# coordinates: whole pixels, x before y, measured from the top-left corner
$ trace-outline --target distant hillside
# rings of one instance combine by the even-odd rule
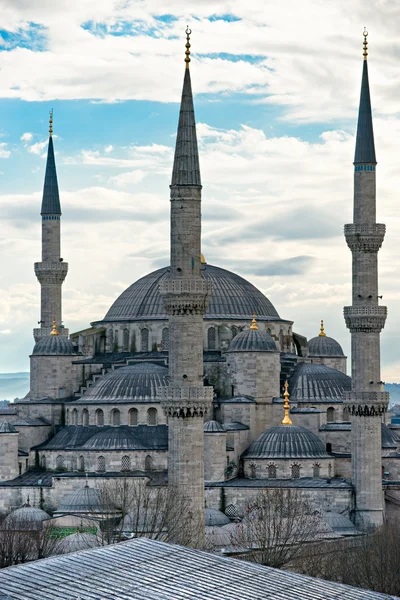
[[[394,384],[385,384],[385,391],[389,392],[390,394],[390,404],[400,404],[400,384],[396,383],[392,383]]]
[[[29,391],[29,372],[18,372],[16,373],[0,373],[0,400],[13,400],[16,398],[23,398]]]

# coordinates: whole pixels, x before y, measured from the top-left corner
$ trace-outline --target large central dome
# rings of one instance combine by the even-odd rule
[[[212,293],[205,319],[251,319],[252,313],[256,312],[258,321],[266,320],[279,319],[279,315],[270,301],[252,284],[238,275],[227,270],[211,265],[204,265],[202,269],[203,277],[213,283]],[[167,276],[170,267],[164,267],[141,278],[124,291],[114,303],[104,318],[101,322],[114,322],[138,320],[163,320],[168,318],[165,312],[159,290],[160,284]]]

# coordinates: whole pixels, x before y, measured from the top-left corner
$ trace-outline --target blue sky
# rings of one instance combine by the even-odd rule
[[[33,275],[33,262],[40,259],[40,201],[44,175],[49,109],[54,109],[55,148],[63,215],[63,256],[70,266],[64,289],[64,323],[74,331],[103,316],[117,296],[138,277],[168,262],[168,190],[183,74],[186,23],[192,28],[192,71],[203,183],[203,249],[209,262],[236,271],[257,285],[271,300],[283,318],[293,319],[295,330],[309,338],[318,332],[319,319],[324,317],[328,334],[337,338],[349,354],[349,336],[343,322],[342,307],[351,301],[350,256],[341,233],[343,224],[351,221],[354,138],[362,63],[362,31],[365,24],[370,28],[370,77],[378,160],[378,215],[389,229],[380,258],[380,287],[389,310],[389,321],[382,339],[383,379],[396,382],[399,368],[400,290],[397,280],[399,220],[397,201],[400,127],[398,97],[400,82],[398,22],[400,11],[393,3],[346,1],[320,3],[315,0],[274,2],[184,2],[87,0],[83,3],[43,0],[28,3],[0,0],[0,213],[2,220],[0,249],[0,372],[27,370],[33,342],[31,332],[39,316],[39,287]]]

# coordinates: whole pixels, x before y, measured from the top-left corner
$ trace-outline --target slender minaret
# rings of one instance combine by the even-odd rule
[[[211,283],[201,277],[201,184],[195,120],[189,65],[190,61],[190,47],[189,38],[191,31],[187,28],[186,65],[181,103],[170,194],[171,206],[171,264],[168,278],[161,285],[161,293],[169,321],[170,340],[169,347],[169,362],[170,382],[168,387],[159,388],[158,393],[168,419],[169,437],[168,478],[169,486],[180,502],[188,503],[185,512],[190,514],[190,525],[193,532],[192,539],[188,540],[187,532],[188,522],[183,520],[185,532],[174,526],[173,540],[177,543],[184,541],[195,546],[201,546],[204,538],[204,417],[211,405],[213,394],[213,387],[203,387],[203,319],[211,289]]]
[[[344,308],[345,322],[351,333],[352,349],[352,391],[346,394],[345,403],[349,409],[352,425],[352,478],[355,489],[355,520],[359,527],[366,529],[381,525],[383,521],[383,507],[381,449],[381,421],[387,407],[389,394],[383,392],[380,371],[380,333],[385,324],[387,308],[378,304],[378,269],[377,256],[385,235],[385,225],[376,223],[376,162],[367,63],[367,34],[364,30],[364,57],[354,165],[354,208],[353,223],[344,226],[346,241],[352,253],[352,306]]]
[[[60,253],[60,226],[61,208],[60,204],[52,134],[53,130],[53,114],[51,110],[49,124],[49,142],[41,210],[42,222],[42,262],[35,263],[34,267],[36,276],[41,286],[41,299],[40,328],[34,329],[34,336],[36,341],[44,335],[49,335],[52,329],[53,320],[55,321],[59,330],[63,335],[67,335],[68,331],[62,327],[62,285],[68,270],[68,264],[63,262]]]

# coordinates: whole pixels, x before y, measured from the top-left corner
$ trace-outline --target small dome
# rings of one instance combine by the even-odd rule
[[[330,526],[333,531],[342,535],[353,535],[359,533],[352,522],[348,516],[334,512],[323,512],[322,516],[326,523]]]
[[[60,555],[65,554],[72,552],[83,550],[95,547],[99,545],[96,536],[92,534],[85,532],[78,532],[73,534],[68,535],[63,538],[56,543],[54,549],[54,554]]]
[[[167,367],[161,365],[150,363],[140,363],[119,368],[105,375],[97,380],[84,394],[79,401],[80,404],[89,402],[100,403],[130,402],[137,401],[144,402],[149,401],[154,402],[157,398],[156,388],[168,385],[169,380]]]
[[[2,421],[4,422],[0,423],[0,434],[5,433],[3,434],[10,433],[19,433],[11,423],[7,421]]]
[[[58,512],[98,512],[102,512],[106,509],[102,504],[100,489],[92,488],[86,485],[85,487],[71,493],[64,497],[57,511]]]
[[[266,331],[261,331],[258,329],[246,329],[233,338],[229,346],[228,352],[277,352],[276,344],[270,334]]]
[[[205,527],[221,527],[231,522],[229,518],[223,513],[220,510],[212,508],[205,508]]]
[[[381,425],[382,439],[382,448],[388,449],[390,448],[397,449],[400,441],[398,435],[386,425],[382,423]]]
[[[50,519],[50,515],[44,511],[35,507],[31,507],[29,504],[13,511],[5,518],[4,523],[5,528],[24,530],[29,531],[42,529],[43,521]]]
[[[204,425],[204,433],[225,433],[225,431],[221,424],[214,420],[209,420],[211,421],[207,421]]]
[[[244,454],[242,458],[266,458],[270,459],[291,458],[321,458],[328,457],[324,444],[316,435],[304,427],[285,425],[271,427],[262,433],[250,446]]]
[[[326,336],[317,336],[309,340],[308,345],[309,357],[345,357],[343,350],[340,344],[334,339],[330,337]]]
[[[299,363],[295,368],[289,380],[289,389],[291,401],[323,402],[330,401],[342,401],[344,392],[351,391],[351,378],[338,370],[330,368],[324,365],[315,364]]]
[[[32,354],[35,355],[71,355],[78,354],[72,342],[64,335],[49,335],[47,336],[41,337],[35,345]]]
[[[205,542],[206,548],[210,551],[214,551],[212,550],[227,548],[232,546],[232,541],[230,532],[225,530],[221,527],[205,526]]]

